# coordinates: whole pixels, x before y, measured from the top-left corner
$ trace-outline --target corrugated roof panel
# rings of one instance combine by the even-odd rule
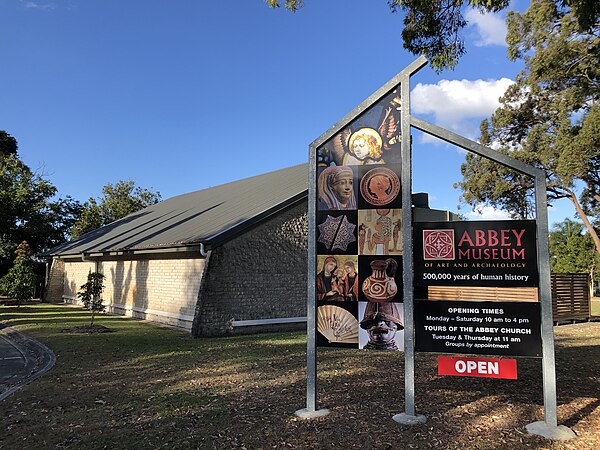
[[[308,183],[308,164],[304,164],[292,167],[202,190],[170,198],[56,247],[47,252],[48,255],[61,256],[93,253],[173,247],[180,245],[191,245],[209,241],[211,237],[218,235],[236,226],[240,226],[259,215],[267,213],[271,210],[284,206],[293,199],[306,194]]]

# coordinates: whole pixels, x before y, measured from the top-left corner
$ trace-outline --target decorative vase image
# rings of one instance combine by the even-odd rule
[[[391,258],[384,260],[374,260],[370,263],[372,274],[363,281],[362,288],[363,292],[366,298],[372,302],[389,302],[394,298],[398,290],[394,277],[396,273],[398,266],[397,262]]]

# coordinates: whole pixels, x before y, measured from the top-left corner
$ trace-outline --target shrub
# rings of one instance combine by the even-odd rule
[[[85,308],[92,312],[90,326],[91,328],[93,325],[95,313],[104,311],[105,308],[103,304],[100,296],[104,288],[103,282],[105,277],[102,273],[96,272],[90,272],[87,278],[87,282],[80,287],[80,291],[77,293],[77,297],[80,298],[83,303]]]

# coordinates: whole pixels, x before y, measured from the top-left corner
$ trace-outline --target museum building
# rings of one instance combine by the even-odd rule
[[[47,252],[48,262],[46,282],[45,301],[77,304],[77,290],[86,282],[89,271],[98,271],[105,275],[103,298],[108,312],[172,325],[189,330],[193,336],[216,336],[264,331],[303,328],[306,322],[308,164],[291,167],[170,198],[56,247]],[[456,220],[456,214],[428,208],[427,194],[419,193],[412,196],[414,221],[439,221]]]

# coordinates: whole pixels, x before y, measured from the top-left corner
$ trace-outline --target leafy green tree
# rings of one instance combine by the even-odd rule
[[[80,298],[83,303],[85,308],[91,311],[91,318],[90,327],[92,327],[96,313],[104,311],[105,307],[102,303],[101,295],[104,288],[103,282],[105,277],[102,273],[96,272],[89,272],[86,283],[85,283],[80,287],[80,291],[77,293],[77,297]]]
[[[69,197],[65,199],[55,199],[57,190],[51,183],[40,175],[33,172],[14,154],[5,155],[1,154],[0,160],[0,274],[6,273],[14,258],[14,250],[21,241],[27,241],[35,254],[41,252],[67,240],[69,231],[78,216],[81,205]]]
[[[598,271],[600,260],[600,256],[596,253],[593,241],[585,229],[582,223],[566,219],[562,222],[554,225],[549,235],[549,239],[551,262],[551,271],[559,273],[589,273],[593,279],[600,279],[600,274]]]
[[[9,297],[16,300],[18,308],[23,303],[33,298],[36,284],[37,276],[34,269],[34,263],[32,259],[32,252],[27,242],[23,241],[17,247],[16,252],[16,257],[12,266],[4,277],[0,281],[0,290]]]
[[[131,180],[125,181],[121,180],[117,184],[113,185],[109,183],[103,187],[103,196],[98,200],[91,198],[84,204],[83,209],[79,218],[71,230],[71,236],[77,237],[101,227],[154,204],[158,203],[161,199],[161,193],[135,186],[135,182]]]
[[[600,217],[600,109],[598,102],[600,95],[600,23],[596,22],[592,31],[582,31],[578,19],[570,8],[551,0],[534,0],[524,14],[510,12],[507,17],[508,29],[507,41],[509,58],[523,60],[525,68],[500,100],[501,105],[489,121],[482,121],[481,143],[485,145],[495,144],[499,151],[544,170],[547,175],[547,194],[550,205],[556,199],[566,198],[570,201],[595,245],[596,251],[600,255],[600,240],[594,224]],[[516,218],[530,217],[533,210],[532,179],[470,153],[462,168],[463,180],[457,184],[463,191],[463,200],[470,205],[484,203],[507,210]]]
[[[497,12],[505,9],[510,5],[510,0],[387,0],[387,3],[393,13],[400,13],[404,14],[402,35],[404,46],[407,50],[416,55],[424,54],[429,60],[433,68],[439,71],[443,69],[452,69],[456,64],[465,51],[464,42],[461,31],[468,24],[463,15],[467,7],[472,7],[482,12]],[[568,8],[572,11],[576,26],[581,30],[591,31],[597,27],[597,23],[600,16],[600,3],[596,0],[557,0],[552,2],[555,6],[563,9]],[[279,7],[283,4],[289,11],[296,11],[304,6],[303,0],[265,0],[269,6],[275,8]],[[533,5],[537,0],[532,0]]]
[[[5,131],[0,129],[0,154],[5,156],[12,155],[16,155],[17,153],[18,145],[16,139]]]

